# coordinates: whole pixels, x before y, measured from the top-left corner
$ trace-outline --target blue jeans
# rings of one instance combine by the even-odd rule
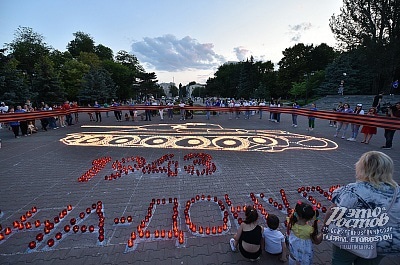
[[[333,245],[332,261],[332,265],[378,265],[383,258],[385,256],[379,256],[379,254],[376,258],[372,259],[365,259],[357,256],[345,250]]]

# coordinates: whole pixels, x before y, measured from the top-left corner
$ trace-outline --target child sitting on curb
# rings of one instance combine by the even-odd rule
[[[272,255],[276,256],[280,256],[280,260],[283,262],[287,262],[287,250],[285,240],[285,236],[277,229],[279,226],[279,219],[276,215],[272,214],[268,214],[267,219],[267,227],[264,227],[263,232],[264,243],[265,247],[264,248],[266,252]]]

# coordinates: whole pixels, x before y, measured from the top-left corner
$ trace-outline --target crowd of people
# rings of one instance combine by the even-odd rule
[[[15,138],[20,138],[20,136],[27,136],[36,133],[41,130],[46,131],[49,129],[56,129],[65,127],[73,125],[73,118],[71,113],[66,115],[57,115],[39,119],[40,123],[40,130],[37,125],[37,120],[33,119],[21,120],[12,121],[5,124],[0,124],[1,129],[8,126],[13,133]],[[29,99],[22,105],[8,106],[3,102],[0,103],[0,114],[9,113],[26,113],[36,111],[68,110],[72,108],[77,108],[78,106],[77,102],[72,102],[66,101],[62,104],[55,104],[51,106],[44,102],[41,102],[38,107],[34,107]],[[77,123],[79,115],[74,113],[75,119],[75,123]]]
[[[88,112],[89,121],[97,122],[101,123],[104,115],[109,119],[110,115],[108,111],[101,110],[101,108],[124,106],[135,106],[139,105],[150,106],[164,106],[155,110],[128,110],[124,111],[118,110],[112,110],[112,111],[117,122],[128,121],[150,121],[156,119],[164,122],[164,112],[167,116],[166,120],[172,121],[175,117],[180,120],[192,119],[196,116],[201,117],[200,115],[195,115],[194,111],[185,109],[186,106],[194,106],[194,101],[190,98],[186,101],[175,99],[156,99],[149,97],[142,102],[138,102],[134,100],[121,101],[111,100],[110,104],[106,103],[102,104],[95,100],[93,105],[88,104],[87,107],[92,107],[93,111]],[[234,108],[237,107],[269,106],[271,110],[268,117],[269,122],[281,123],[281,114],[278,109],[283,106],[280,98],[276,99],[272,98],[268,103],[266,100],[252,100],[230,98],[226,99],[212,98],[204,98],[202,99],[195,99],[197,105],[208,107],[215,107],[211,110],[205,110],[198,113],[203,113],[205,120],[210,120],[212,116],[218,117],[222,114],[227,114],[228,119],[243,119],[248,120],[256,118],[263,119],[264,110],[249,110],[241,111]],[[21,135],[27,136],[41,130],[56,129],[72,125],[79,122],[79,116],[84,113],[72,112],[72,114],[52,116],[40,119],[39,129],[36,120],[27,120],[13,121],[6,124],[0,124],[0,128],[7,126],[14,132],[14,136],[18,139]],[[331,120],[328,126],[335,127],[335,132],[333,136],[355,142],[361,132],[362,136],[359,143],[368,144],[377,133],[377,128],[370,126],[362,126],[357,123],[346,122]],[[28,99],[25,104],[12,107],[7,106],[3,101],[0,105],[0,113],[12,113],[37,111],[70,110],[78,107],[78,103],[66,101],[62,104],[57,104],[50,106],[43,101],[37,107],[33,107],[31,102]],[[353,108],[347,103],[339,102],[337,106],[332,110],[335,112],[353,114],[355,122],[357,119],[356,115],[366,115],[377,116],[382,109],[381,102],[383,93],[379,93],[374,99],[372,105],[368,110],[364,110],[363,104],[359,103]],[[383,114],[390,117],[400,118],[400,101],[393,106],[385,109]],[[385,149],[391,149],[395,130],[389,129],[385,129],[385,144],[380,148]],[[307,117],[308,121],[307,131],[313,131],[315,127],[315,118],[311,115]],[[292,127],[298,127],[298,114],[292,114]],[[314,103],[306,109],[313,111],[318,111],[317,107]],[[298,110],[300,107],[298,103],[294,102],[291,107]],[[215,108],[220,108],[222,111],[215,111]]]

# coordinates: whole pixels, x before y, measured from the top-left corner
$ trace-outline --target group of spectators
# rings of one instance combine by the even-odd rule
[[[336,121],[330,121],[330,127],[336,127],[336,131],[333,137],[340,137],[345,140],[347,131],[350,126],[351,130],[351,134],[349,138],[347,138],[348,141],[355,141],[360,131],[363,135],[363,140],[360,142],[364,144],[369,144],[371,139],[373,135],[377,134],[377,128],[372,126],[364,125],[361,129],[361,124]],[[363,110],[363,105],[359,103],[353,110],[350,105],[346,103],[339,102],[338,106],[333,111],[344,113],[348,113],[358,115],[366,115],[377,116],[379,111],[381,111],[380,105],[380,101],[382,94],[377,96],[379,97],[375,97],[372,106],[368,108],[368,112]],[[396,118],[400,118],[400,102],[398,102],[393,106],[391,106],[384,109],[383,114],[388,117]],[[392,129],[384,129],[385,145],[381,146],[382,149],[391,149],[394,135],[396,130]]]
[[[12,130],[15,138],[19,138],[21,135],[26,136],[31,135],[38,132],[39,130],[46,131],[49,129],[57,129],[61,127],[64,127],[73,125],[73,119],[72,114],[68,114],[64,115],[58,115],[40,118],[40,129],[37,127],[35,119],[18,120],[9,122],[5,124],[0,124],[0,128],[3,128],[9,126],[10,130]],[[64,110],[68,110],[72,108],[77,108],[78,106],[77,102],[72,102],[66,101],[62,104],[58,105],[57,103],[51,106],[42,101],[38,107],[33,107],[31,101],[27,100],[24,105],[8,106],[3,102],[0,103],[0,114],[9,113],[26,113],[34,111],[41,111]],[[75,113],[75,122],[78,122],[78,113]]]
[[[131,99],[125,102],[112,100],[110,105],[107,103],[101,104],[96,100],[92,106],[88,103],[88,107],[93,107],[93,112],[88,112],[90,121],[102,122],[102,113],[109,117],[109,112],[99,110],[102,108],[125,106],[134,106],[138,104],[146,106],[166,106],[157,110],[147,110],[143,111],[131,110],[127,110],[125,114],[120,110],[112,110],[112,111],[117,122],[122,122],[123,118],[127,121],[135,121],[139,120],[150,121],[158,115],[160,120],[164,120],[164,112],[166,112],[169,120],[173,120],[175,114],[179,116],[180,120],[193,119],[194,115],[193,111],[184,109],[185,106],[193,106],[194,102],[190,97],[187,101],[170,99],[155,99],[150,97],[139,103]],[[228,113],[228,119],[240,119],[241,115],[245,120],[249,120],[252,116],[256,116],[262,120],[264,110],[248,110],[242,111],[234,109],[235,107],[260,106],[268,106],[272,109],[269,114],[269,121],[279,123],[281,119],[281,113],[279,113],[279,109],[282,105],[280,98],[276,99],[272,98],[271,101],[250,99],[251,100],[229,98],[225,99],[213,98],[204,98],[201,105],[208,107],[214,107],[221,108],[221,111],[210,110],[205,110],[205,118],[209,121],[211,113],[215,116],[219,116],[222,111]],[[356,141],[360,131],[363,135],[362,143],[369,144],[372,138],[377,132],[377,128],[370,126],[361,126],[357,123],[353,123],[330,120],[329,125],[336,128],[334,137],[340,137],[349,141]],[[336,112],[348,113],[359,115],[368,115],[377,116],[379,111],[384,111],[385,116],[400,118],[400,102],[383,110],[381,104],[382,97],[383,93],[379,93],[374,99],[371,107],[366,112],[361,104],[357,104],[354,109],[347,103],[340,103],[332,110]],[[0,113],[21,113],[35,111],[68,110],[79,107],[76,101],[72,102],[66,101],[63,104],[50,106],[44,102],[41,102],[38,107],[34,108],[28,99],[25,104],[12,107],[6,106],[4,102],[0,102]],[[56,129],[72,125],[79,122],[79,112],[72,112],[72,114],[50,116],[45,118],[40,118],[40,130]],[[37,126],[35,120],[22,120],[18,121],[13,121],[8,123],[17,139],[20,135],[27,136],[39,131]],[[382,149],[391,149],[395,130],[389,129],[385,129],[385,137],[386,141]],[[313,131],[315,124],[315,118],[309,115],[308,120],[308,131]],[[292,114],[292,126],[297,128],[297,114]],[[316,104],[312,104],[308,109],[313,111],[317,111]],[[298,103],[294,102],[291,107],[299,110],[300,107]],[[179,115],[175,112],[176,107],[179,107]],[[0,124],[0,128],[5,125]],[[350,135],[347,135],[348,130]]]

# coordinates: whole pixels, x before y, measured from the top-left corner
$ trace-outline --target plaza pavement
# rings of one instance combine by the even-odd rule
[[[284,189],[291,207],[302,198],[296,190],[301,186],[319,186],[325,190],[334,185],[343,185],[354,181],[354,164],[363,152],[377,150],[384,143],[383,130],[379,129],[369,145],[359,143],[363,135],[358,136],[358,142],[351,142],[333,137],[335,129],[324,120],[316,120],[315,131],[307,132],[307,119],[299,116],[299,127],[291,127],[291,116],[282,114],[281,123],[269,122],[265,112],[262,120],[253,115],[250,120],[238,119],[229,120],[227,113],[212,117],[207,121],[203,115],[196,115],[193,120],[179,121],[176,115],[173,121],[166,120],[162,122],[155,116],[151,122],[116,122],[113,117],[106,118],[103,113],[103,123],[89,122],[86,113],[81,113],[79,123],[72,126],[35,134],[31,136],[14,139],[12,132],[5,129],[0,130],[2,145],[0,152],[0,211],[0,221],[3,235],[8,226],[12,232],[0,241],[0,264],[184,264],[282,264],[277,258],[264,253],[258,262],[248,262],[238,253],[232,253],[228,242],[237,230],[237,224],[224,197],[227,193],[234,207],[252,204],[250,193],[254,193],[268,212],[277,214],[281,221],[280,230],[285,231],[283,222],[286,215],[268,203],[268,198],[281,202],[280,190]],[[96,140],[83,141],[87,145],[67,145],[59,140],[70,134],[116,131],[125,135],[145,133],[139,129],[114,126],[135,126],[149,124],[183,124],[187,122],[217,124],[226,129],[240,129],[240,133],[263,133],[268,129],[272,136],[276,133],[299,137],[311,136],[323,139],[332,147],[332,141],[338,144],[337,148],[302,149],[298,148],[274,152],[269,148],[250,151],[220,150],[197,150],[193,148],[154,148],[126,144],[122,139],[104,140],[103,144],[113,142],[112,146],[96,146]],[[113,180],[105,180],[105,176],[116,172],[111,169],[111,162],[134,156],[144,157],[148,162],[154,161],[167,154],[174,154],[173,160],[179,161],[177,177],[169,177],[164,173],[144,173],[138,171]],[[178,238],[139,237],[137,227],[148,213],[151,200],[155,199],[151,217],[144,227],[149,230],[162,229],[169,230],[172,226],[173,203],[169,203],[169,198],[178,202],[177,227],[182,230],[184,242],[180,244]],[[222,225],[222,212],[217,204],[212,201],[215,195],[229,211],[227,231],[208,235],[190,232],[185,223],[185,207],[188,200],[195,199],[188,212],[193,223],[207,227]],[[192,175],[185,172],[184,166],[193,162],[184,160],[185,155],[199,152],[210,154],[217,170],[211,175]],[[78,182],[78,178],[92,167],[92,161],[103,157],[111,157],[111,161],[88,182]],[[314,264],[330,264],[331,244],[325,241],[314,248]],[[396,133],[393,149],[384,151],[395,160],[395,181],[400,182],[400,145],[398,140],[400,136]],[[99,215],[93,210],[82,219],[78,216],[93,205],[97,207],[99,200],[104,218],[104,241],[99,242]],[[35,206],[38,211],[23,223],[31,221],[33,228],[13,229],[13,222],[19,219]],[[63,228],[75,217],[80,227],[94,225],[95,232],[64,232]],[[35,238],[38,233],[43,233],[43,222],[47,219],[54,223],[54,227],[40,243]],[[66,208],[68,204],[73,207],[57,224],[52,220]],[[45,244],[48,240],[55,237],[58,232],[63,237],[50,248]],[[137,237],[132,248],[126,247],[132,231],[136,231]],[[397,257],[386,257],[381,264],[400,264]],[[115,224],[113,219],[132,216],[132,222]],[[313,195],[326,207],[328,202],[318,194]],[[211,201],[195,198],[204,194],[211,197]],[[37,242],[34,250],[27,247],[31,241]],[[33,224],[35,220],[41,220],[41,225],[36,229]],[[107,127],[81,127],[82,125],[111,126]],[[219,137],[228,135],[212,131]],[[265,219],[260,217],[260,224],[265,225]],[[187,143],[195,142],[195,135]],[[160,137],[166,131],[159,130]],[[295,142],[289,145],[299,147]],[[243,213],[239,211],[239,217],[243,217]],[[261,192],[265,197],[262,201]],[[164,197],[167,203],[162,203]]]

